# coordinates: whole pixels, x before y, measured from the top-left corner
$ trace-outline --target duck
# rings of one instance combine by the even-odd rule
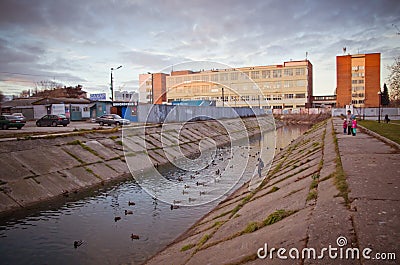
[[[125,210],[125,215],[130,215],[134,213],[131,211]]]
[[[189,196],[188,201],[191,202],[192,202],[196,200],[197,199],[191,198]]]
[[[135,202],[128,201],[128,205],[131,206],[135,205]]]
[[[206,193],[205,191],[200,191],[200,196],[203,195],[207,194]]]
[[[140,239],[139,235],[133,234],[132,232],[131,237],[132,240],[136,240]]]
[[[76,248],[82,245],[83,243],[83,241],[81,240],[76,240],[78,241],[74,241],[74,248]]]
[[[190,174],[190,179],[195,179],[195,176],[191,175]]]
[[[179,180],[180,182],[184,180],[183,179],[182,176],[179,176],[178,178],[178,182]]]
[[[173,205],[171,204],[170,208],[171,210],[175,209],[179,209],[179,205]]]
[[[182,202],[179,200],[173,200],[173,204],[180,204]]]
[[[115,218],[114,216],[114,221],[116,222],[122,219],[121,218],[120,216],[116,216]]]
[[[184,190],[182,192],[183,196],[184,194],[188,194],[188,192]]]
[[[190,188],[190,186],[185,184],[184,187],[184,189],[186,189]]]

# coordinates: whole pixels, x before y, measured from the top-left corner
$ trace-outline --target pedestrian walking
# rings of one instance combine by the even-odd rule
[[[346,118],[347,126],[347,134],[350,135],[352,134],[352,122],[354,118],[353,114],[352,116],[350,109],[349,111],[348,109]]]
[[[258,158],[259,163],[258,164],[258,175],[261,179],[262,175],[260,174],[262,174],[262,170],[264,167],[264,163],[261,158]]]

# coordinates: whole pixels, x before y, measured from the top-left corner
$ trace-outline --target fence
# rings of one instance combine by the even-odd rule
[[[248,117],[258,115],[267,115],[264,109],[244,107],[230,107],[194,106],[172,105],[158,105],[144,104],[142,105],[138,105],[137,113],[138,117],[138,122],[156,123],[173,122],[181,122],[193,120],[221,119],[226,118]]]
[[[400,120],[400,108],[368,108],[357,108],[353,107],[353,111],[356,116],[361,119],[366,120],[378,120],[379,118],[379,113],[380,111],[381,120],[383,120],[386,114],[387,115],[388,115],[390,119],[395,120]],[[333,108],[332,111],[332,116],[341,116],[341,115],[345,116],[346,114],[346,109],[344,108]]]

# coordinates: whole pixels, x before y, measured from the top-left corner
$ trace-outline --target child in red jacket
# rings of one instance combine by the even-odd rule
[[[343,126],[343,131],[345,135],[347,132],[347,128],[348,124],[347,123],[347,119],[344,119]]]

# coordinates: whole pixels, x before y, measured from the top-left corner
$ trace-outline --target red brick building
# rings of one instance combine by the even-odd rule
[[[338,56],[336,58],[337,74],[337,88],[336,92],[337,96],[336,103],[336,107],[343,107],[347,105],[352,104],[357,107],[377,107],[379,104],[379,97],[378,93],[380,90],[380,53],[373,53],[369,54],[362,54]]]

